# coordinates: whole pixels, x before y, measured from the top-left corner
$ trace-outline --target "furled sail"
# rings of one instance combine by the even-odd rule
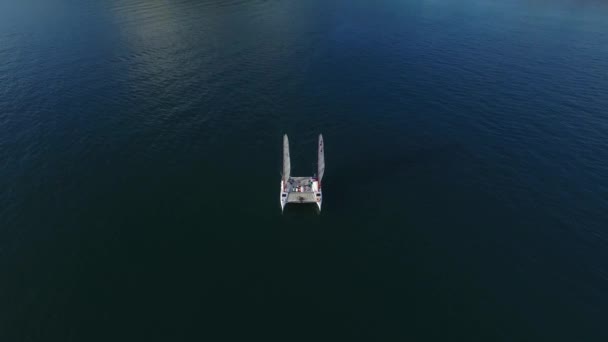
[[[324,153],[324,147],[323,138],[322,134],[319,135],[318,144],[318,180],[320,183],[323,177],[325,168]]]
[[[286,134],[284,135],[283,144],[283,179],[286,183],[289,180],[290,176],[290,162],[289,143],[288,138]]]

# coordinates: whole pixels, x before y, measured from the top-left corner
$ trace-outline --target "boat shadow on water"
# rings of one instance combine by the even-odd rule
[[[283,212],[283,216],[287,219],[299,219],[307,217],[315,217],[320,216],[321,212],[318,207],[315,203],[302,203],[304,204],[296,203],[288,203],[285,207]]]

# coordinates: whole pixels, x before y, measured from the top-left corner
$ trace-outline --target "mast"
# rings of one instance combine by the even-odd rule
[[[283,141],[283,180],[286,184],[290,177],[290,160],[289,145],[289,141],[287,136],[285,133]]]
[[[318,178],[319,186],[320,188],[321,181],[323,177],[325,168],[324,151],[324,145],[323,138],[322,134],[319,135],[318,144]]]

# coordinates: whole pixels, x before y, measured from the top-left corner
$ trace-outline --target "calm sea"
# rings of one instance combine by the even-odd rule
[[[0,2],[0,341],[157,341],[200,340],[279,341],[356,340],[383,341],[608,341],[608,3],[600,0],[303,1],[75,0],[7,0]],[[289,133],[293,176],[309,176],[315,171],[317,134],[324,134],[326,164],[323,211],[294,206],[281,215],[279,200],[282,136]]]

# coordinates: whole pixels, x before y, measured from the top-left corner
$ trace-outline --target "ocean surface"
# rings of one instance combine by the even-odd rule
[[[299,1],[183,0],[8,0],[0,2],[0,341],[188,341],[192,340],[287,341],[608,341],[608,3],[600,0]],[[279,203],[282,134],[290,135],[293,176],[309,176],[316,171],[316,136],[324,134],[326,164],[323,211],[293,205],[282,216]]]

